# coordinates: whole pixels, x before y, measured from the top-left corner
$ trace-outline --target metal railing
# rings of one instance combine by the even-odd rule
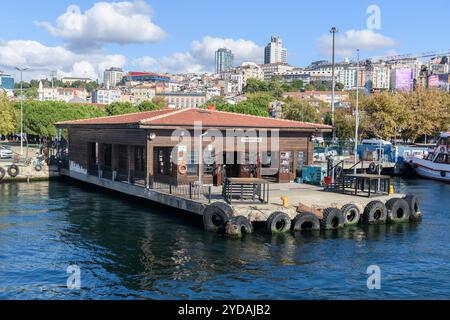
[[[198,184],[193,182],[186,184],[178,184],[155,181],[154,177],[149,177],[149,189],[158,191],[177,196],[194,200],[206,200],[211,204],[212,196],[212,187]]]

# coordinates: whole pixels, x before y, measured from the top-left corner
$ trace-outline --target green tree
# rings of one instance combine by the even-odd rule
[[[143,101],[136,107],[140,110],[139,111],[149,111],[158,110],[162,108],[160,106],[156,104],[151,101]]]
[[[105,110],[108,115],[111,116],[125,114],[131,113],[135,113],[140,111],[138,107],[133,105],[132,103],[126,102],[115,102],[106,106]]]
[[[309,104],[308,102],[304,101],[295,100],[287,103],[283,108],[283,115],[285,119],[298,121],[307,122],[318,123],[320,119],[319,118],[319,113],[317,109]]]
[[[24,101],[23,111],[24,113],[24,132],[29,135],[33,135],[41,137],[56,137],[56,130],[55,123],[63,121],[83,119],[90,118],[94,118],[102,116],[106,116],[106,113],[94,106],[90,105],[73,104],[56,101],[44,101],[46,102],[32,100]],[[16,115],[19,114],[20,104],[16,102],[14,105]],[[16,122],[18,121],[18,117],[16,116]]]
[[[152,100],[153,103],[157,105],[160,109],[167,109],[168,107],[168,103],[167,99],[161,96],[155,96]]]
[[[6,95],[7,94],[0,93],[0,135],[7,135],[13,133],[15,128],[14,117],[14,111],[12,106],[9,100]]]

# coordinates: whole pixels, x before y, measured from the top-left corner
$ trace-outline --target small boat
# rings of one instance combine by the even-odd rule
[[[421,177],[433,179],[448,182],[450,182],[450,132],[442,133],[439,138],[436,146],[428,151],[428,155],[426,157],[422,158],[414,156],[410,158],[406,159],[410,167]]]

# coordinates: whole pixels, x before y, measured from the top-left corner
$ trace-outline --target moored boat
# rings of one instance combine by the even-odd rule
[[[417,157],[412,157],[406,160],[407,162],[412,169],[421,177],[433,179],[448,182],[450,182],[450,132],[441,134],[435,147],[429,150],[427,157],[423,158]]]

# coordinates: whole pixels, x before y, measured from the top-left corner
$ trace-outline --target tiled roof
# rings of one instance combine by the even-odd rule
[[[319,124],[285,120],[256,116],[211,110],[189,108],[176,110],[170,109],[130,114],[108,117],[62,122],[59,125],[73,126],[78,125],[111,125],[130,124],[150,126],[194,126],[194,122],[201,122],[203,127],[235,127],[264,128],[271,128],[316,129],[331,129],[330,126]]]

